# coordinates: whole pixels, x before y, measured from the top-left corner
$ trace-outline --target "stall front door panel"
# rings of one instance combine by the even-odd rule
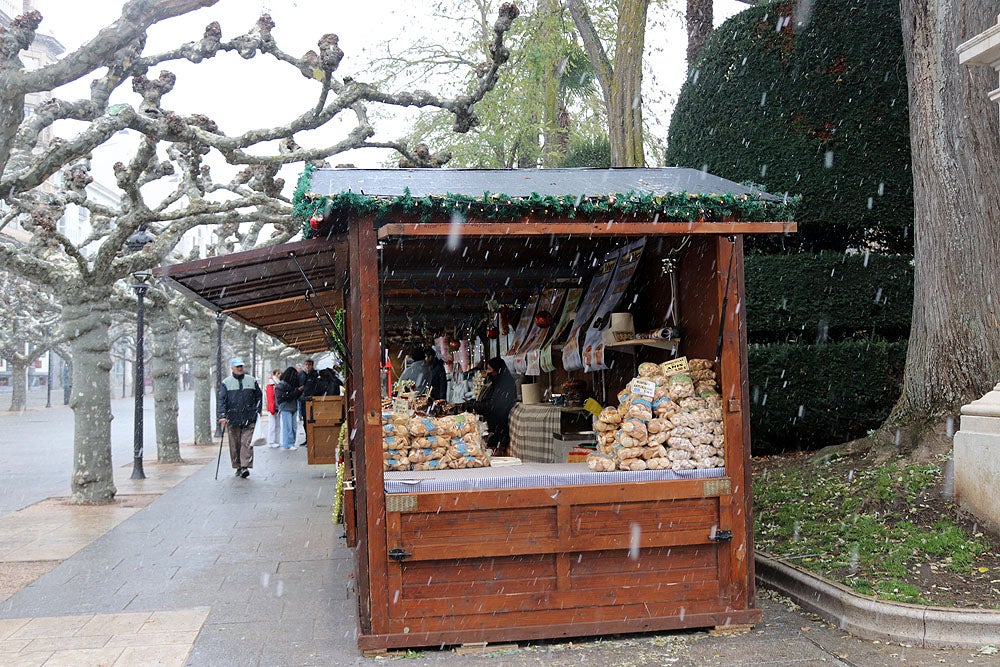
[[[387,502],[390,620],[393,632],[448,630],[455,631],[553,623],[597,622],[620,617],[650,618],[725,611],[731,598],[730,544],[717,538],[729,529],[728,496],[703,497],[700,483],[668,482],[660,494],[638,493],[634,484],[617,487],[578,487],[390,495]],[[698,491],[698,497],[667,497],[680,491]]]

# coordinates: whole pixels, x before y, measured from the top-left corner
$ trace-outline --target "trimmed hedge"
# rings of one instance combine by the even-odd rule
[[[877,336],[888,341],[908,337],[912,313],[913,285],[912,257],[822,252],[774,255],[750,254],[745,260],[747,329],[750,343],[795,342],[812,343]]]
[[[738,182],[753,181],[773,193],[803,196],[796,213],[800,233],[792,237],[750,238],[749,247],[781,249],[791,243],[808,250],[872,247],[887,253],[912,253],[913,196],[908,119],[908,94],[897,0],[816,0],[810,4],[783,0],[749,7],[714,30],[689,72],[671,119],[665,163],[701,169]]]
[[[906,355],[907,342],[844,341],[819,345],[777,344],[764,346],[752,345],[749,350],[750,412],[753,454],[763,454],[794,450],[812,450],[862,437],[884,421],[899,395]]]

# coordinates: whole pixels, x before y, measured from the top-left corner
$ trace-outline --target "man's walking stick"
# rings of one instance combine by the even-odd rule
[[[219,452],[217,461],[217,465],[215,473],[215,480],[217,480],[220,466],[221,462],[221,457],[225,435],[226,428],[224,425],[220,437],[220,441]]]

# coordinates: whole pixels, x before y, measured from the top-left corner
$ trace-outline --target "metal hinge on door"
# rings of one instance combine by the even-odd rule
[[[731,530],[716,530],[709,538],[717,542],[730,542],[733,538],[733,534]]]
[[[412,553],[408,552],[403,549],[399,548],[394,548],[388,552],[388,556],[393,560],[400,562],[406,558],[412,556]]]

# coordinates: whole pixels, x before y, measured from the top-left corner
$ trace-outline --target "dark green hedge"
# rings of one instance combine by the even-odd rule
[[[812,450],[862,437],[883,422],[899,396],[906,353],[906,341],[892,342],[847,341],[822,345],[777,344],[764,346],[751,345],[749,352],[750,410],[752,450],[755,455],[794,450]]]
[[[773,255],[751,254],[745,259],[747,331],[750,342],[798,342],[811,343],[877,336],[888,341],[908,337],[912,312],[913,286],[912,257],[898,255],[848,254],[829,252]]]
[[[714,30],[687,77],[671,119],[666,164],[693,167],[739,182],[747,180],[762,184],[771,193],[803,196],[796,214],[800,234],[787,238],[753,238],[749,245],[756,248],[795,246],[810,250],[876,247],[887,253],[911,253],[913,212],[906,77],[897,0],[816,0],[812,3],[783,1],[749,7]]]

